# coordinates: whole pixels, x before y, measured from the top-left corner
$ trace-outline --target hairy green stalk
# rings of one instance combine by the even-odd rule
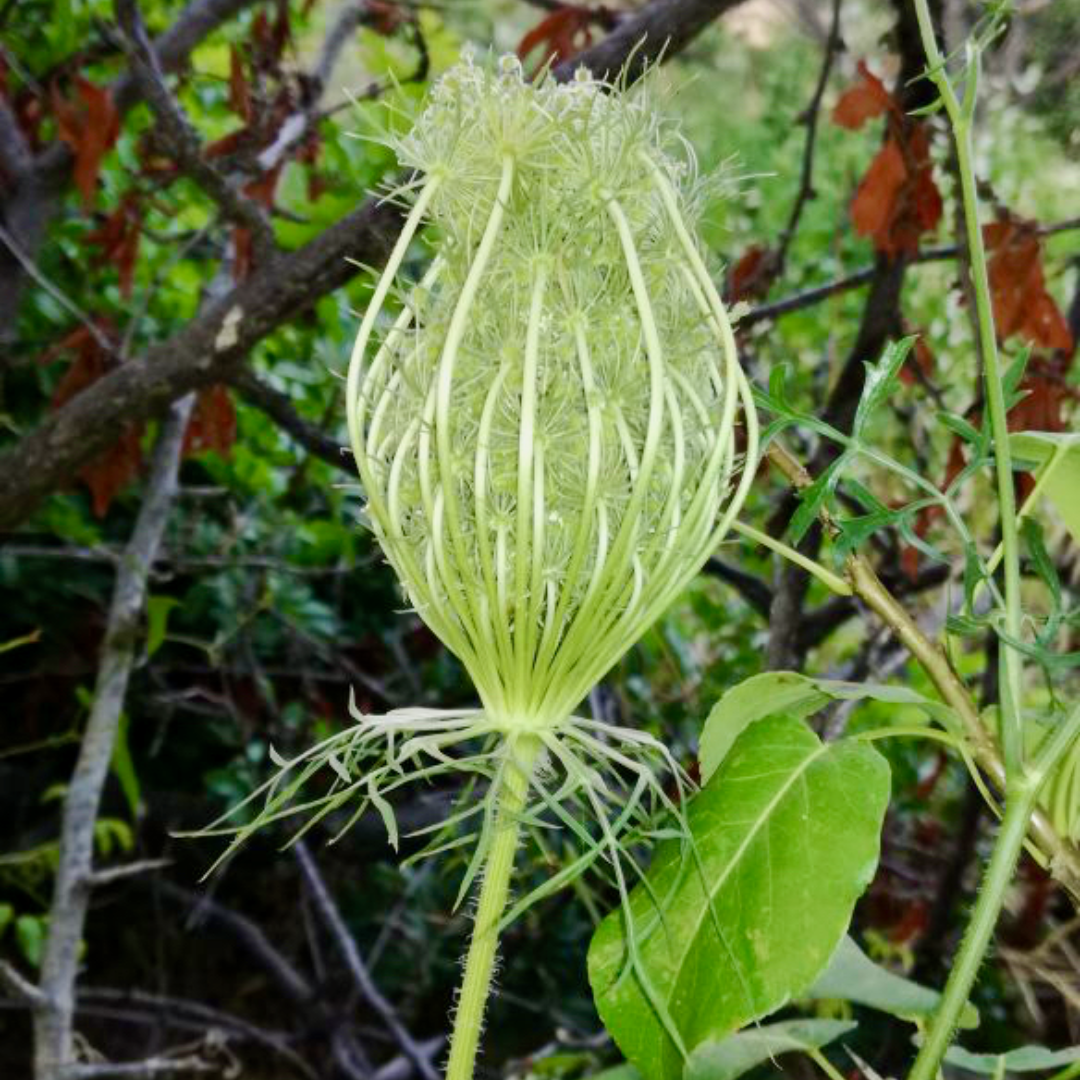
[[[409,710],[397,717],[359,717],[357,729],[294,761],[265,790],[261,820],[278,820],[322,764],[337,774],[331,794],[305,804],[319,819],[352,797],[379,808],[395,838],[388,794],[408,781],[463,769],[487,781],[486,794],[457,808],[448,826],[480,824],[460,895],[482,882],[450,1049],[448,1080],[469,1080],[473,1071],[522,824],[540,816],[573,834],[575,854],[559,885],[603,859],[624,893],[625,837],[648,837],[656,812],[680,814],[655,773],[661,768],[685,783],[668,751],[645,735],[572,715],[581,701],[697,573],[734,522],[753,478],[759,428],[729,319],[705,263],[693,225],[702,205],[700,184],[680,145],[641,96],[631,97],[581,71],[570,84],[525,81],[519,62],[507,57],[493,71],[467,60],[441,78],[411,132],[390,141],[403,166],[422,176],[390,194],[413,202],[403,231],[365,313],[350,362],[346,394],[350,439],[375,535],[416,611],[466,667],[482,706],[461,715]],[[436,262],[418,286],[397,281],[414,237],[424,223],[433,225]],[[368,355],[392,293],[403,306]],[[381,752],[384,763],[361,767],[362,754]],[[436,851],[461,843],[439,837]]]
[[[1080,705],[1068,717],[1062,721],[1042,745],[1021,779],[1009,785],[1006,792],[1005,810],[993,851],[980,887],[978,897],[959,950],[953,962],[941,1003],[907,1080],[934,1080],[958,1026],[962,1011],[969,997],[998,921],[1006,891],[1012,879],[1040,791],[1080,734]]]
[[[499,796],[499,814],[487,859],[479,895],[473,932],[465,963],[464,975],[454,1021],[449,1060],[446,1073],[447,1080],[471,1080],[497,955],[500,923],[506,908],[520,832],[520,818],[526,806],[530,778],[542,743],[533,736],[516,739],[501,778]]]

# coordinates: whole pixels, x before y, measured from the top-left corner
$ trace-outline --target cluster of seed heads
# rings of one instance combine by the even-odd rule
[[[399,160],[420,177],[396,191],[410,202],[406,224],[362,322],[350,367],[347,399],[350,437],[376,535],[418,613],[468,668],[488,719],[508,732],[559,725],[700,569],[741,507],[752,469],[737,479],[740,419],[748,458],[756,453],[756,419],[726,313],[708,275],[694,231],[701,197],[691,158],[642,97],[622,94],[582,71],[569,84],[526,82],[516,60],[506,59],[494,72],[467,59],[441,78],[411,132],[392,141]],[[427,223],[438,254],[423,281],[407,290],[396,280],[415,233]],[[395,291],[403,299],[396,321],[382,323],[387,299]]]

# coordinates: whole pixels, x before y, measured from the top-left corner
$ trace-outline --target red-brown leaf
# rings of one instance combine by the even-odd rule
[[[934,354],[927,344],[924,336],[920,334],[916,339],[913,349],[900,370],[899,377],[902,382],[908,385],[917,384],[920,380],[920,375],[927,378],[931,375],[935,367],[936,361]]]
[[[98,179],[104,154],[114,146],[119,135],[120,119],[108,90],[97,86],[78,75],[74,81],[77,98],[74,102],[62,99],[54,85],[52,93],[54,114],[57,121],[59,138],[70,146],[75,158],[73,174],[76,186],[82,197],[84,207],[90,208],[95,201]]]
[[[247,123],[251,121],[252,116],[250,86],[246,72],[243,56],[234,44],[230,50],[230,67],[228,101],[229,107]]]
[[[898,125],[893,126],[859,186],[852,203],[851,214],[857,232],[872,239],[877,250],[890,256],[917,253],[921,234],[934,230],[940,220],[943,207],[941,197],[933,177],[926,131],[922,124],[913,124],[905,135]]]
[[[217,383],[199,393],[185,436],[183,451],[186,456],[212,451],[227,458],[236,440],[237,426],[235,407],[227,388]]]
[[[116,442],[100,456],[82,469],[79,475],[90,490],[94,515],[100,518],[104,517],[112,501],[119,491],[138,475],[142,465],[141,437],[144,429],[142,425],[124,427]]]
[[[406,14],[398,5],[387,0],[368,0],[366,7],[366,25],[377,33],[383,36],[390,36],[408,20]]]
[[[868,120],[881,115],[890,109],[895,110],[897,106],[882,81],[871,73],[864,62],[860,61],[858,65],[860,80],[844,92],[835,105],[832,116],[833,123],[850,130],[861,128]]]
[[[93,260],[96,267],[110,262],[118,268],[120,294],[127,299],[131,294],[135,267],[143,225],[142,214],[137,195],[130,193],[125,195],[117,209],[105,219],[99,227],[88,234],[86,238],[88,242],[101,246],[102,252]]]
[[[771,284],[776,271],[776,261],[771,250],[760,245],[752,245],[744,253],[730,271],[728,282],[728,298],[732,301],[737,301],[764,296]]]
[[[595,15],[587,9],[574,6],[560,6],[554,10],[523,36],[517,47],[517,55],[524,61],[538,48],[542,48],[539,61],[539,67],[558,60],[568,60],[592,43],[591,25]]]
[[[1014,217],[1007,217],[984,227],[983,233],[989,254],[988,273],[997,334],[1001,340],[1015,335],[1037,346],[1071,352],[1074,344],[1067,322],[1046,288],[1042,260],[1042,243],[1034,224]]]
[[[55,388],[51,405],[57,410],[102,376],[110,366],[111,357],[90,327],[85,325],[77,328],[39,358],[40,363],[48,363],[64,353],[74,353],[72,362]],[[108,338],[111,334],[111,327],[107,320],[99,318],[94,321],[101,336]]]

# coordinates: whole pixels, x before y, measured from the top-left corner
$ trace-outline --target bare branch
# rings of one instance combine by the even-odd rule
[[[157,415],[177,396],[215,382],[231,381],[248,350],[278,326],[349,280],[357,271],[345,260],[362,254],[369,263],[380,265],[393,243],[400,219],[397,208],[370,200],[302,248],[281,258],[272,266],[262,266],[227,296],[209,305],[173,337],[111,371],[50,416],[33,432],[0,456],[0,529],[22,520],[42,498],[72,478],[80,466],[108,448],[121,422],[135,422]]]
[[[46,995],[39,988],[29,981],[12,965],[6,961],[0,959],[0,982],[5,983],[18,999],[34,1010],[40,1010],[44,1008],[47,1002]]]
[[[0,240],[27,274],[62,307],[66,310],[84,326],[102,349],[109,355],[116,353],[115,345],[95,322],[49,279],[6,228],[0,223]]]
[[[237,372],[231,383],[248,403],[258,408],[301,445],[315,456],[341,470],[355,480],[356,474],[350,452],[341,442],[324,432],[301,416],[289,396],[277,390],[260,379],[249,369],[245,368]]]
[[[636,81],[652,64],[670,58],[680,52],[716,19],[739,4],[742,0],[653,0],[633,16],[626,19],[602,41],[554,67],[554,76],[561,81],[569,80],[578,68],[585,67],[601,78],[625,77],[628,82]]]
[[[267,171],[277,166],[292,149],[307,139],[321,120],[341,106],[324,111],[319,109],[319,103],[328,84],[340,53],[356,28],[371,21],[371,8],[367,0],[356,0],[342,9],[336,21],[326,35],[319,57],[310,75],[311,95],[307,105],[290,116],[282,124],[275,141],[259,153],[257,163],[260,169]],[[413,15],[405,23],[418,54],[417,67],[405,78],[397,81],[397,85],[423,82],[430,71],[430,56],[419,20]],[[360,93],[351,95],[352,101],[368,100],[381,96],[395,84],[385,80],[375,80]]]
[[[131,538],[117,573],[93,701],[76,766],[64,799],[58,863],[42,967],[41,990],[46,1000],[35,1013],[35,1080],[57,1080],[72,1062],[73,1046],[74,989],[89,892],[84,886],[91,876],[94,829],[135,655],[135,645],[146,600],[147,578],[161,539],[177,487],[180,452],[194,399],[190,395],[174,405],[158,437],[144,499]]]
[[[180,1057],[156,1057],[137,1062],[104,1062],[72,1065],[65,1069],[60,1076],[60,1080],[104,1080],[115,1076],[140,1079],[189,1073],[208,1074],[221,1072],[217,1065],[195,1056]]]
[[[251,231],[256,248],[265,257],[275,249],[273,233],[266,217],[255,203],[238,191],[228,179],[203,157],[201,140],[167,87],[155,53],[148,40],[136,0],[116,0],[117,18],[129,48],[132,74],[158,121],[161,138],[183,172],[203,188],[231,221]]]
[[[190,908],[193,914],[216,924],[230,932],[263,967],[294,1002],[305,1003],[313,999],[313,989],[306,979],[295,967],[269,940],[261,928],[248,918],[214,900],[188,891],[168,881],[163,880],[154,884],[161,894]]]
[[[777,243],[774,257],[776,276],[782,274],[790,245],[797,231],[804,207],[816,194],[813,187],[813,171],[817,129],[821,103],[836,55],[841,50],[840,19],[842,0],[833,0],[832,19],[829,34],[824,47],[824,57],[815,89],[810,103],[800,118],[807,128],[802,161],[799,188],[786,226]]]
[[[172,859],[146,859],[92,873],[84,880],[85,887],[93,889],[102,887],[172,865]]]
[[[377,987],[360,954],[355,941],[345,924],[338,909],[306,844],[302,840],[293,845],[295,854],[320,915],[333,936],[344,958],[357,989],[365,1000],[378,1015],[405,1055],[410,1060],[424,1080],[439,1080],[439,1072],[432,1066],[430,1057],[405,1028],[393,1007]]]

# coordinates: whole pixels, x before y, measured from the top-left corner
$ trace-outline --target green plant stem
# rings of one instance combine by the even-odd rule
[[[922,40],[929,64],[929,75],[937,87],[951,123],[956,147],[969,263],[974,289],[978,333],[983,357],[985,393],[993,439],[1005,587],[1005,630],[1016,640],[1022,636],[1022,607],[1018,525],[1006,406],[983,239],[979,218],[979,205],[973,161],[972,131],[978,74],[978,51],[970,47],[963,104],[956,96],[935,37],[927,0],[914,0]],[[1018,775],[1022,759],[1022,718],[1020,713],[1021,659],[1016,650],[1005,645],[1000,651],[1001,743],[1007,774]]]
[[[736,520],[732,524],[732,530],[757,543],[781,555],[820,580],[835,594],[845,596],[852,596],[852,587],[848,582],[816,561],[793,548],[748,524]]]
[[[1010,785],[1006,793],[1006,806],[993,852],[980,888],[977,901],[937,1010],[908,1080],[934,1080],[952,1038],[994,931],[1023,844],[1038,795],[1043,785],[1080,734],[1080,708],[1080,704],[1055,729],[1040,748],[1034,763],[1021,778]]]
[[[978,898],[937,1010],[908,1080],[935,1080],[942,1060],[950,1044],[989,944],[1003,904],[1006,890],[1012,878],[1028,827],[1030,815],[1039,789],[1030,779],[1013,786],[1007,796],[1005,812],[991,858],[979,891]]]
[[[499,925],[507,903],[520,830],[520,815],[525,808],[530,778],[541,743],[534,736],[528,735],[514,739],[497,794],[499,807],[490,849],[488,853],[478,900],[475,923],[465,963],[465,971],[453,1027],[446,1080],[472,1080],[487,999],[490,993],[499,937]]]

